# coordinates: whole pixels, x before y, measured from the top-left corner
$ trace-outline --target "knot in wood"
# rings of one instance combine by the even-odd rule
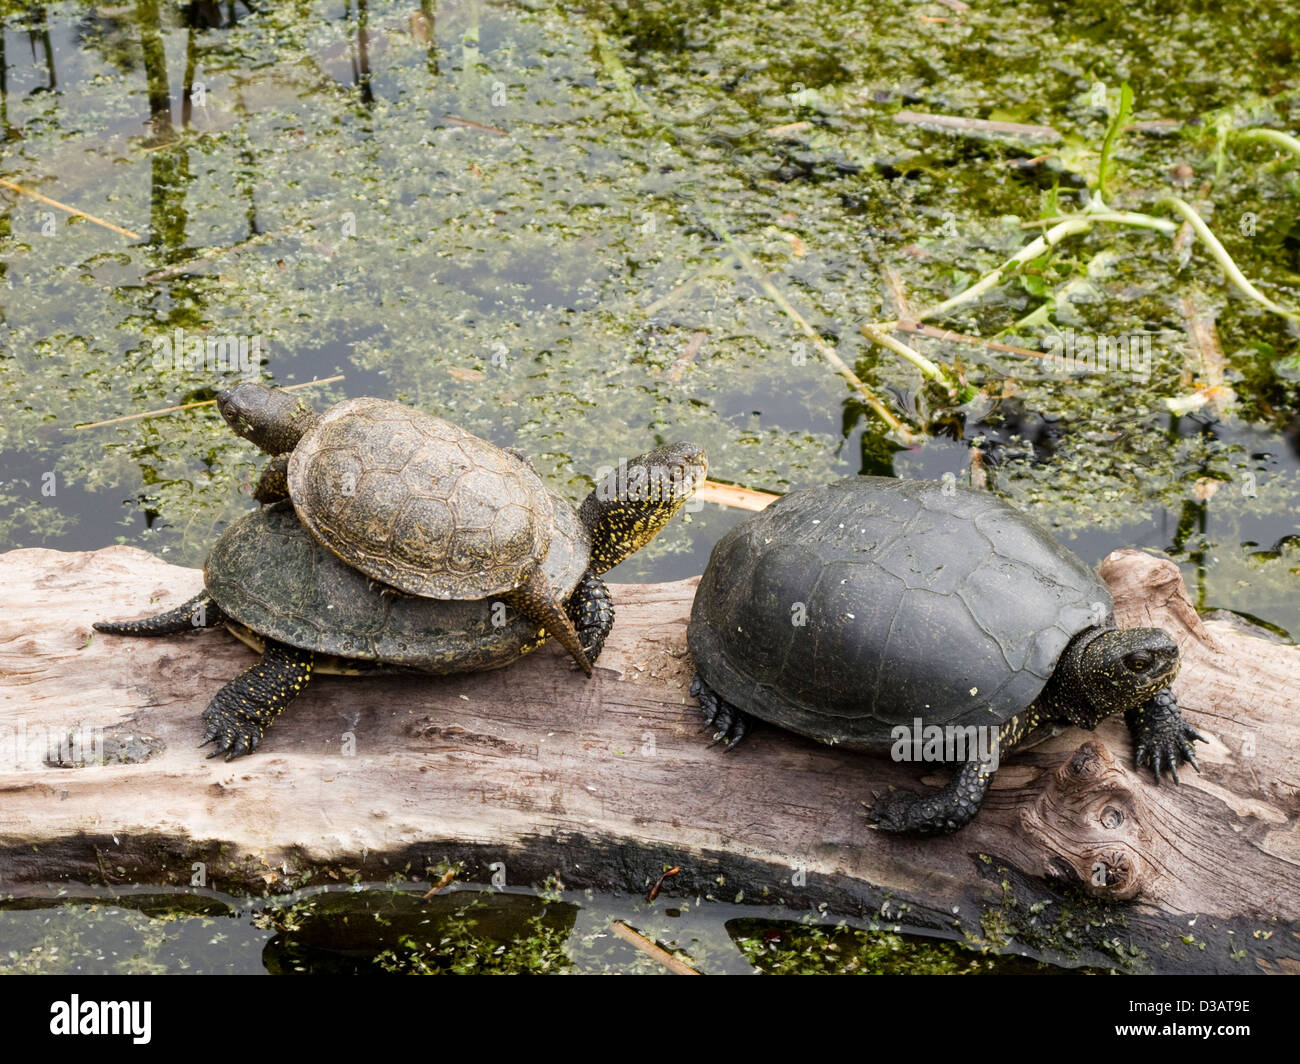
[[[1087,861],[1082,875],[1087,891],[1095,896],[1128,900],[1140,894],[1142,886],[1142,860],[1138,854],[1126,846],[1120,849],[1096,850]]]
[[[1089,740],[1076,749],[1070,758],[1057,772],[1057,785],[1068,791],[1095,788],[1104,776],[1111,773],[1123,773],[1118,764],[1107,748],[1097,740]]]

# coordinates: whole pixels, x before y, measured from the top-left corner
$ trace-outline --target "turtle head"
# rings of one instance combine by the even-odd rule
[[[658,448],[630,461],[622,460],[616,468],[601,471],[597,485],[580,507],[579,516],[592,536],[591,570],[598,574],[607,571],[650,542],[671,519],[707,475],[707,457],[702,447],[687,443],[675,443]]]
[[[251,382],[244,382],[219,392],[216,401],[221,415],[238,435],[254,443],[269,455],[290,453],[317,418],[317,413],[305,400],[285,390]]]
[[[1178,646],[1165,631],[1153,628],[1091,629],[1076,637],[1063,656],[1071,697],[1065,700],[1066,714],[1074,724],[1091,729],[1114,712],[1126,712],[1142,704],[1172,683],[1178,672],[1180,663]]]

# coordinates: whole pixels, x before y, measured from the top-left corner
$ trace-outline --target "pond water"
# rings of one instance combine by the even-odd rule
[[[1300,308],[1300,159],[1241,131],[1297,127],[1299,14],[1290,4],[1025,3],[973,6],[905,2],[591,3],[581,6],[412,0],[0,3],[0,179],[0,204],[0,545],[83,550],[124,542],[195,567],[218,532],[253,505],[241,490],[261,463],[208,406],[90,428],[76,426],[203,400],[248,373],[280,385],[344,376],[306,392],[317,405],[360,394],[402,399],[529,454],[545,479],[578,501],[598,469],[677,438],[705,444],[715,479],[776,493],[856,473],[969,479],[973,453],[991,488],[1033,513],[1092,564],[1121,545],[1164,551],[1181,565],[1200,608],[1234,610],[1291,637],[1300,632],[1300,370],[1296,322],[1232,287],[1205,244],[1153,228],[1108,223],[1071,238],[930,324],[1036,351],[1058,339],[1120,340],[1144,354],[1125,371],[1055,373],[1023,354],[899,333],[970,386],[954,397],[863,335],[861,325],[899,317],[898,290],[914,309],[940,304],[1004,262],[1043,230],[1035,224],[1095,200],[1103,141],[1129,84],[1133,111],[1110,155],[1104,201],[1113,208],[1182,222],[1160,201],[1177,194],[1205,218],[1243,275],[1277,305]],[[700,572],[714,543],[745,514],[708,503],[613,572],[618,581],[670,580]],[[826,362],[819,347],[835,351],[913,432],[903,441]],[[909,110],[1051,128],[1008,133],[896,121]],[[263,944],[250,938],[239,966],[257,966]]]
[[[508,974],[665,974],[665,960],[646,952],[650,942],[681,964],[706,974],[800,973],[1059,974],[1067,971],[1028,957],[896,932],[887,922],[833,920],[823,914],[798,914],[776,907],[664,898],[654,905],[626,898],[552,889],[530,891],[458,884],[430,898],[427,884],[394,883],[308,888],[271,899],[234,898],[212,890],[169,890],[152,886],[15,898],[0,908],[0,971],[27,974]],[[615,922],[634,928],[640,947],[614,932]]]

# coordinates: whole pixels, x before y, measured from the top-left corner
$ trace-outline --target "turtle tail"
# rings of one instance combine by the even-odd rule
[[[592,674],[592,665],[572,620],[561,605],[539,569],[535,568],[522,585],[503,598],[507,603],[544,629],[546,633],[554,637],[573,657],[588,677]]]
[[[224,622],[224,614],[205,590],[174,609],[158,615],[134,621],[110,622],[94,622],[93,629],[108,634],[131,636],[160,636],[177,634],[201,628],[213,627]]]

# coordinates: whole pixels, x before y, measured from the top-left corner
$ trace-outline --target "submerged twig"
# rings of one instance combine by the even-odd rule
[[[1198,364],[1196,368],[1189,367],[1184,376],[1184,386],[1195,389],[1190,395],[1165,399],[1165,405],[1173,412],[1181,415],[1208,405],[1218,416],[1236,399],[1235,393],[1226,377],[1227,360],[1219,339],[1213,314],[1200,308],[1192,297],[1184,295],[1180,300],[1180,308],[1186,321],[1188,334],[1191,341],[1191,351]]]
[[[686,975],[700,975],[698,971],[680,960],[621,921],[616,920],[611,923],[611,929],[615,935],[663,965],[671,974]]]
[[[1047,361],[1066,362],[1067,360],[1050,352],[1030,349],[953,331],[911,322],[899,322],[894,325],[898,330],[915,333],[940,341],[954,342],[983,347],[990,350],[1018,355]]]
[[[685,347],[666,372],[665,379],[672,383],[679,383],[687,368],[694,361],[702,347],[708,333],[703,330],[697,330],[690,337]]]
[[[216,404],[216,399],[210,399],[118,417],[93,423],[74,424],[73,429],[89,429],[177,412],[198,407]],[[294,385],[284,386],[281,390],[288,391],[337,382],[346,378],[341,374],[328,378],[315,380]]]
[[[463,127],[485,132],[504,137],[510,135],[508,130],[451,115],[444,115],[444,121]]]
[[[712,275],[724,270],[732,264],[734,256],[728,255],[720,262],[710,262],[706,263],[696,270],[685,280],[663,295],[641,309],[642,313],[648,317],[658,312],[693,285]]]
[[[881,262],[880,269],[887,297],[887,308],[892,310],[896,319],[902,322],[914,322],[916,315],[902,280],[897,270],[887,263]]]
[[[704,502],[713,502],[728,508],[740,509],[757,512],[763,510],[781,496],[736,485],[707,480],[695,490],[695,498]]]
[[[1061,140],[1061,134],[1052,127],[1009,122],[967,118],[959,116],[923,113],[906,110],[895,113],[893,119],[897,124],[930,125],[961,132],[1011,135],[1053,140]]]
[[[37,192],[30,190],[4,179],[0,179],[0,186],[48,205],[56,208],[74,216],[83,218],[92,223],[129,238],[137,240],[141,239],[140,235],[131,231]]]
[[[263,245],[291,232],[306,227],[314,227],[331,216],[322,215],[307,220],[295,222],[267,232],[256,234],[232,245],[207,248],[192,258],[145,274],[143,280],[149,283],[171,280],[190,272],[195,267],[230,253]]]

